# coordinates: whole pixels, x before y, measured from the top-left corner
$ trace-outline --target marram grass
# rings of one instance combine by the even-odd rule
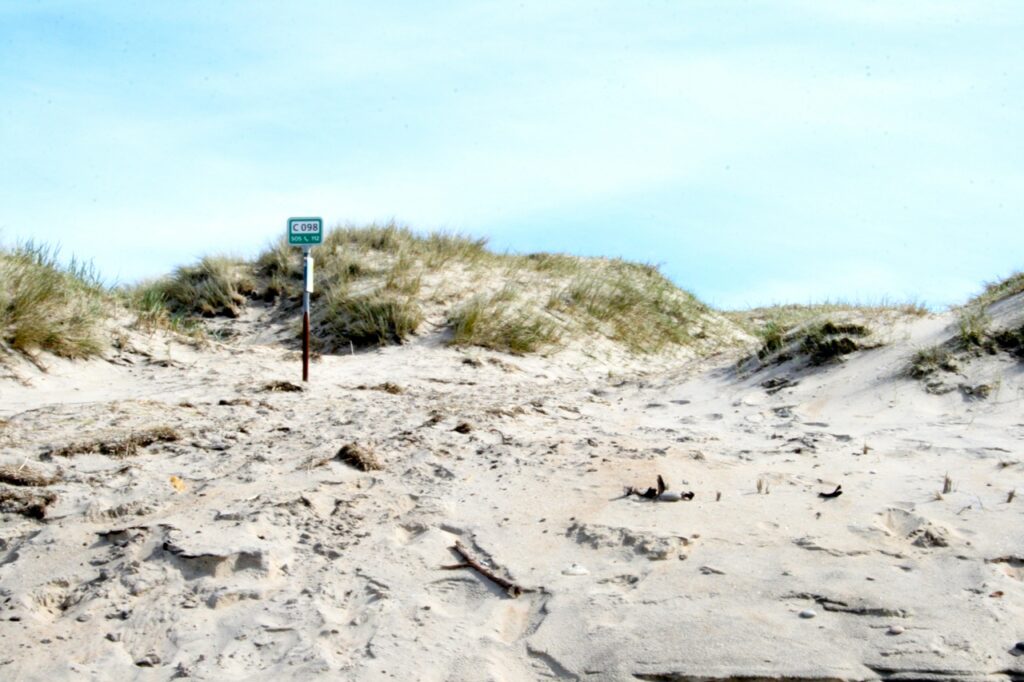
[[[65,266],[59,262],[55,248],[28,242],[9,249],[0,249],[0,359],[4,352],[17,352],[33,359],[40,350],[68,358],[85,358],[99,353],[104,347],[99,326],[109,310],[110,298],[91,265],[73,260]]]

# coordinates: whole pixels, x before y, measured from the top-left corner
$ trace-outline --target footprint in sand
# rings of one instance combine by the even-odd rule
[[[578,543],[595,549],[608,548],[623,548],[631,554],[639,554],[651,560],[665,560],[677,555],[681,558],[686,558],[681,552],[690,542],[685,536],[660,535],[650,531],[642,531],[625,528],[575,522],[567,529],[566,535]]]
[[[947,528],[935,523],[924,517],[899,508],[890,508],[881,514],[879,525],[889,535],[907,540],[914,546],[925,548],[946,547],[955,539],[955,534]]]

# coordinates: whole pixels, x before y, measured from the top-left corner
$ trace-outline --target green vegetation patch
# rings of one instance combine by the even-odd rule
[[[179,267],[172,276],[151,285],[154,290],[152,296],[162,298],[168,310],[173,314],[190,314],[205,317],[224,316],[234,318],[239,316],[247,298],[257,292],[257,285],[251,271],[252,267],[240,259],[207,256],[201,259],[197,264]]]
[[[519,354],[535,352],[552,346],[559,342],[559,335],[553,321],[539,312],[512,306],[503,292],[494,295],[474,297],[454,311],[447,320],[453,331],[452,346],[477,346],[495,350]]]
[[[364,295],[352,296],[341,290],[335,290],[327,295],[317,319],[317,332],[322,344],[332,350],[348,349],[350,343],[356,347],[401,343],[414,333],[423,320],[422,312],[414,300],[387,290],[379,291]]]
[[[758,352],[763,358],[780,349],[788,334],[802,327],[840,316],[855,316],[870,320],[887,315],[904,315],[918,317],[928,314],[928,310],[922,305],[915,302],[866,304],[825,302],[812,304],[787,304],[763,307],[746,310],[725,312],[724,315],[752,335],[761,339],[763,348]]]
[[[757,353],[757,357],[762,361],[783,362],[792,359],[795,353],[799,353],[807,357],[811,365],[821,365],[840,358],[867,347],[861,340],[872,335],[871,329],[862,324],[851,322],[838,322],[830,319],[822,320],[803,325],[788,331],[781,322],[771,318],[759,328],[762,344]]]
[[[56,249],[28,242],[11,249],[0,250],[0,351],[15,351],[34,359],[34,353],[43,350],[65,358],[84,358],[98,354],[104,348],[100,338],[99,324],[106,317],[111,299],[91,265],[72,260],[65,266],[58,262]]]
[[[918,350],[912,357],[909,369],[909,373],[913,378],[920,379],[926,378],[938,371],[955,372],[959,370],[954,353],[946,346],[935,346]]]
[[[656,267],[613,260],[603,268],[594,268],[573,278],[568,285],[549,298],[547,309],[581,319],[585,330],[602,334],[638,353],[658,352],[671,345],[683,345],[692,341],[694,328],[698,326],[708,309],[693,296],[679,289],[660,273]]]
[[[800,345],[801,351],[806,354],[813,365],[820,365],[832,361],[861,349],[863,346],[854,339],[870,336],[871,331],[863,325],[850,323],[836,323],[832,321],[826,321],[808,328],[801,334]]]

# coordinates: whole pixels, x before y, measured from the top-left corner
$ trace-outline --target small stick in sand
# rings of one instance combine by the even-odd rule
[[[520,596],[525,590],[520,586],[498,575],[475,559],[463,545],[457,540],[455,544],[452,548],[464,559],[463,563],[441,567],[446,570],[452,570],[464,568],[472,568],[496,584],[504,588],[509,595],[513,598]]]
[[[834,491],[827,493],[820,493],[817,495],[821,498],[826,499],[836,498],[842,494],[842,489],[841,485],[837,485]]]

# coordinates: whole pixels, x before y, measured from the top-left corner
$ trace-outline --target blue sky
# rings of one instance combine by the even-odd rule
[[[93,261],[109,280],[126,282],[163,273],[207,253],[251,254],[284,231],[288,215],[322,215],[329,224],[393,219],[422,230],[444,229],[489,237],[493,248],[616,256],[656,263],[678,284],[717,306],[729,307],[829,299],[917,299],[936,306],[962,301],[983,283],[1024,267],[1024,2],[998,1],[582,2],[73,2],[0,0],[0,241],[36,238]]]

